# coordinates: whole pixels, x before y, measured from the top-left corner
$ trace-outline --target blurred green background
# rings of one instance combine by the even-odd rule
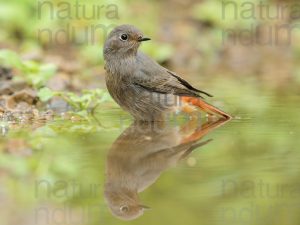
[[[299,151],[300,75],[300,6],[298,1],[237,0],[233,1],[205,0],[187,0],[145,1],[121,0],[117,1],[93,0],[86,1],[58,0],[1,0],[0,5],[0,66],[11,67],[14,81],[25,81],[35,92],[44,87],[57,91],[80,93],[82,89],[105,88],[102,49],[105,36],[116,25],[128,23],[136,26],[153,40],[141,46],[142,50],[198,87],[216,96],[210,102],[235,116],[232,121],[207,136],[215,141],[194,152],[177,166],[163,173],[156,183],[140,194],[143,203],[151,206],[151,210],[129,224],[273,224],[299,224],[299,202],[300,198],[299,167],[300,155]],[[2,114],[0,122],[0,200],[0,216],[3,224],[64,224],[124,224],[111,215],[102,196],[105,174],[106,155],[112,143],[132,121],[130,116],[110,101],[97,108],[94,116],[73,115],[69,117],[55,115],[53,120],[25,123],[20,119],[14,122]],[[72,98],[80,110],[86,109],[81,103],[86,100]],[[80,190],[71,189],[75,182]],[[97,96],[92,93],[89,99]],[[81,5],[76,10],[75,4]],[[37,185],[44,180],[44,185]]]

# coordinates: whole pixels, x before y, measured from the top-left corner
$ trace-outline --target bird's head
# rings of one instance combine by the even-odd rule
[[[120,188],[116,190],[110,186],[108,185],[104,194],[105,198],[106,201],[113,215],[118,218],[124,220],[133,220],[143,215],[144,211],[144,210],[149,209],[149,207],[142,204],[140,204],[137,193],[136,191],[131,191],[127,189],[124,189]]]
[[[104,45],[104,57],[106,58],[110,55],[119,55],[122,57],[129,55],[136,54],[137,50],[141,43],[141,42],[150,40],[150,38],[144,37],[143,33],[135,27],[131,25],[121,25],[116,27],[110,32],[110,33],[107,38]]]

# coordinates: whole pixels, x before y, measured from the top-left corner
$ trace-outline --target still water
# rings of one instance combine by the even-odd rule
[[[229,95],[226,101],[232,103],[227,107],[236,116],[230,121],[215,120],[204,118],[200,120],[181,120],[165,124],[145,124],[133,123],[128,115],[118,108],[99,110],[95,120],[69,122],[58,118],[46,124],[12,124],[1,121],[2,135],[0,139],[0,202],[1,224],[16,225],[73,224],[125,224],[124,219],[131,220],[129,224],[192,224],[212,225],[217,224],[286,225],[290,224],[297,225],[300,220],[300,147],[300,118],[300,95],[279,96],[272,94],[261,95],[254,98],[251,93],[245,93],[243,98]]]

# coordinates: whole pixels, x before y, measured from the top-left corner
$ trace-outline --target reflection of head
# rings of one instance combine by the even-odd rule
[[[119,191],[111,190],[106,190],[105,193],[105,198],[110,209],[113,215],[120,219],[127,220],[132,220],[137,218],[143,214],[144,210],[144,209],[149,208],[140,204],[139,205],[138,197],[137,193],[132,192],[128,190],[124,191],[118,190]]]

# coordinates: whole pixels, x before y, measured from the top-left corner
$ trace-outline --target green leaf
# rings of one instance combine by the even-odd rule
[[[10,50],[6,50],[6,49],[4,50],[0,50],[0,65],[4,66],[5,67],[10,67],[20,69],[22,70],[23,69],[23,65],[21,60],[17,53],[14,52]]]
[[[38,97],[39,97],[41,101],[45,102],[51,99],[55,94],[53,91],[46,87],[42,88],[38,91]]]
[[[21,73],[22,77],[21,78],[31,85],[38,89],[43,86],[45,86],[48,81],[55,73],[57,68],[54,64],[41,64],[37,62],[33,61],[22,61],[18,54],[15,52],[8,50],[0,50],[0,65],[5,67],[9,67],[14,69],[18,69]]]

